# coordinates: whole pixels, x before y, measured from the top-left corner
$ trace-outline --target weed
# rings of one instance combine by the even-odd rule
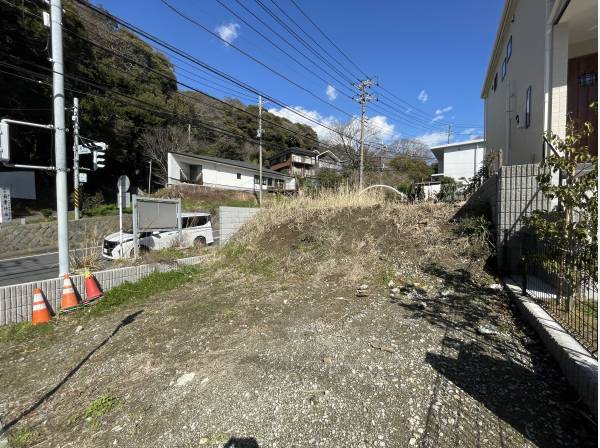
[[[34,430],[29,427],[25,427],[17,431],[12,433],[8,438],[8,446],[12,448],[18,448],[28,446],[32,444],[37,435],[37,431]]]
[[[186,266],[179,269],[162,273],[155,272],[135,283],[131,283],[127,282],[108,291],[100,302],[89,309],[88,317],[94,315],[106,312],[116,307],[140,301],[159,293],[171,290],[189,281],[197,275],[201,270],[195,266]]]
[[[491,224],[487,217],[483,215],[471,217],[465,218],[460,221],[456,230],[459,235],[469,237],[469,239],[474,239],[483,242],[490,242],[490,232]]]
[[[17,342],[29,339],[38,336],[47,335],[54,331],[55,324],[50,323],[39,325],[32,325],[30,321],[25,321],[15,324],[11,324],[0,327],[0,343],[5,342]]]
[[[107,394],[103,394],[91,402],[88,406],[83,416],[85,420],[93,425],[97,424],[100,418],[107,414],[115,408],[122,404],[122,400],[116,397]]]

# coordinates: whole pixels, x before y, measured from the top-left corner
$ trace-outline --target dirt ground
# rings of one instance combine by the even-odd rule
[[[487,254],[474,243],[453,233],[452,209],[442,205],[414,210],[395,208],[365,207],[315,216],[310,225],[294,222],[281,223],[265,233],[249,237],[247,232],[210,262],[184,286],[93,318],[75,314],[61,320],[48,334],[0,343],[0,417],[13,446],[96,447],[368,447],[576,447],[595,446],[596,428],[538,339],[521,321],[494,278],[484,270]],[[110,404],[98,412],[90,412],[101,396]],[[367,297],[357,297],[356,288],[368,284]]]

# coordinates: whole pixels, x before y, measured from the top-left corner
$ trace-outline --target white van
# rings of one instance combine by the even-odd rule
[[[214,243],[210,213],[191,212],[190,213],[182,213],[182,241],[178,240],[179,235],[177,230],[146,232],[140,233],[139,238],[139,247],[140,253],[172,247],[190,247],[195,246],[200,247]],[[104,238],[102,253],[103,257],[110,259],[131,258],[134,254],[133,234],[131,230],[128,232],[123,232],[123,240],[122,251],[120,244],[120,232],[110,234]]]

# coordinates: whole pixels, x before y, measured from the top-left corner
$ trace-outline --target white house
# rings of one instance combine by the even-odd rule
[[[168,185],[183,183],[191,183],[216,188],[250,191],[259,190],[259,166],[247,162],[202,155],[195,155],[169,152],[168,157]],[[295,179],[291,177],[267,168],[263,168],[263,190],[271,190],[294,191],[296,187]]]
[[[486,74],[481,94],[485,102],[485,138],[488,151],[502,150],[502,157],[504,165],[516,165],[540,162],[551,150],[542,137],[547,130],[564,137],[568,114],[577,122],[590,121],[596,123],[597,115],[587,106],[597,100],[598,0],[506,0]],[[592,152],[597,155],[597,134],[588,141]]]
[[[467,181],[475,175],[481,167],[485,156],[486,141],[482,139],[473,140],[443,145],[430,148],[437,160],[438,164],[438,172],[437,176],[443,176],[452,178],[457,181]]]

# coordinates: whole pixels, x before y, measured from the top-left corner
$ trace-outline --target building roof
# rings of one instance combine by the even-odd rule
[[[439,156],[443,154],[446,149],[452,149],[459,148],[462,146],[470,146],[474,144],[485,143],[485,139],[474,139],[476,140],[471,140],[453,143],[431,147],[430,149],[435,156],[439,159]]]
[[[485,99],[490,85],[494,77],[494,72],[501,55],[504,51],[503,38],[505,30],[509,27],[512,20],[512,14],[516,6],[517,0],[505,0],[503,11],[498,27],[494,45],[489,61],[481,93],[481,98]]]
[[[243,161],[238,160],[228,159],[211,156],[196,154],[191,154],[175,152],[171,152],[171,154],[182,156],[195,159],[208,161],[225,165],[237,167],[255,171],[257,172],[261,171],[259,165]],[[290,178],[290,176],[287,176],[279,172],[263,167],[263,174],[273,175],[280,178]]]
[[[303,148],[297,147],[290,147],[276,154],[273,158],[278,157],[278,156],[291,153],[296,154],[308,156],[315,156],[315,151]]]

